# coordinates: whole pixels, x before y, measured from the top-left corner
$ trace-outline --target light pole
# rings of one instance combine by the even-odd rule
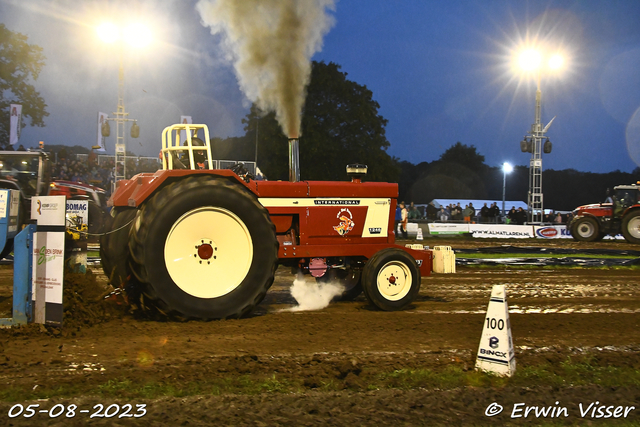
[[[512,172],[514,167],[510,164],[505,162],[502,167],[503,173],[503,183],[502,204],[502,211],[503,217],[505,214],[505,210],[506,190],[506,176],[507,174]]]
[[[138,24],[133,24],[125,28],[121,28],[111,23],[105,23],[97,28],[98,35],[102,41],[111,44],[117,43],[119,59],[118,102],[116,112],[112,113],[115,117],[107,118],[107,121],[116,121],[116,137],[115,152],[114,179],[112,191],[115,191],[117,181],[122,180],[126,178],[126,155],[125,122],[130,121],[134,122],[131,129],[131,136],[136,139],[139,134],[139,128],[135,119],[129,119],[125,109],[124,98],[124,43],[127,43],[134,47],[142,48],[149,44],[150,40],[150,33],[146,27]]]
[[[535,120],[529,132],[520,143],[522,152],[528,152],[532,154],[530,162],[529,175],[528,208],[531,223],[541,223],[543,219],[542,166],[542,153],[551,153],[552,145],[547,137],[543,145],[543,141],[546,133],[555,117],[543,128],[541,121],[541,81],[543,58],[539,51],[533,49],[526,49],[519,56],[519,64],[521,69],[526,72],[533,73],[535,76],[537,88],[536,92],[535,109]],[[548,58],[546,66],[549,70],[557,70],[561,68],[563,64],[563,58],[559,54],[555,54]]]

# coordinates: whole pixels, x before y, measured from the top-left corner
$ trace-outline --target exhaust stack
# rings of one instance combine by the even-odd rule
[[[299,139],[294,137],[289,139],[289,182],[299,182],[300,180],[299,152]]]

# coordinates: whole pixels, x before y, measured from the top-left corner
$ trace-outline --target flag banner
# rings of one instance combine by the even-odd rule
[[[19,140],[21,128],[21,119],[22,105],[16,104],[10,104],[10,144],[13,145],[17,144]]]
[[[106,122],[108,118],[108,114],[107,113],[99,112],[98,115],[97,138],[97,146],[100,146],[100,148],[95,151],[106,152],[104,138],[102,135],[102,125]]]
[[[190,116],[181,116],[180,123],[185,124],[192,124],[192,117]],[[181,131],[180,134],[180,144],[183,144],[187,139],[186,133],[185,131]]]

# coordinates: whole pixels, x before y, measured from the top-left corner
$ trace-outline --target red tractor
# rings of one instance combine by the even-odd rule
[[[576,208],[573,212],[574,217],[567,227],[575,240],[591,242],[600,240],[607,235],[616,235],[621,233],[628,242],[640,244],[640,182],[630,185],[622,185],[614,187],[613,202],[586,205]]]
[[[170,317],[193,319],[238,318],[250,313],[263,298],[273,282],[276,268],[280,264],[311,274],[318,281],[339,281],[344,287],[343,298],[353,298],[363,291],[370,302],[382,310],[401,310],[414,301],[419,291],[422,276],[431,274],[432,252],[417,245],[406,247],[396,245],[393,229],[398,192],[398,184],[361,182],[367,166],[355,165],[348,169],[353,179],[349,182],[300,181],[272,181],[256,180],[239,170],[217,169],[211,154],[208,129],[205,125],[178,124],[165,128],[162,137],[163,169],[153,173],[143,173],[121,182],[109,201],[112,206],[112,232],[101,239],[101,253],[104,271],[114,285],[123,288],[130,302],[142,308],[153,308]],[[297,140],[290,140],[290,176],[297,172]],[[180,146],[180,133],[183,129],[188,139]]]

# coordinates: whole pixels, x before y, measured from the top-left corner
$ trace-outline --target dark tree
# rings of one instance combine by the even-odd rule
[[[4,25],[0,23],[0,113],[8,112],[10,104],[22,104],[22,118],[29,118],[31,126],[44,127],[44,117],[49,115],[44,100],[30,82],[37,80],[45,59],[40,46],[28,44],[25,35],[8,30]],[[5,147],[9,144],[10,124],[8,117],[3,114],[0,122],[0,146]],[[26,126],[23,119],[22,127]]]
[[[484,163],[485,157],[477,152],[475,145],[468,146],[459,142],[457,142],[443,153],[440,158],[441,162],[460,165],[465,167],[477,173],[482,173],[486,166]]]
[[[417,203],[427,203],[436,198],[464,198],[481,199],[486,198],[488,193],[487,184],[490,170],[484,162],[484,156],[478,153],[475,146],[470,146],[457,142],[443,153],[438,161],[422,166],[418,177],[411,182],[407,198]],[[407,188],[401,188],[399,192],[404,193]],[[401,182],[406,183],[405,177],[401,177]],[[407,170],[403,167],[403,174]]]
[[[363,86],[347,79],[347,73],[342,72],[336,63],[314,62],[302,118],[300,145],[300,158],[301,178],[307,180],[346,180],[346,165],[352,163],[362,163],[370,166],[366,180],[397,182],[399,170],[396,162],[385,152],[390,145],[385,135],[387,120],[378,114],[379,104],[373,100],[371,91]],[[252,107],[249,113],[244,120],[247,140],[255,141],[258,132],[258,165],[269,179],[288,179],[288,140],[277,124],[273,113],[262,116],[256,107]]]

